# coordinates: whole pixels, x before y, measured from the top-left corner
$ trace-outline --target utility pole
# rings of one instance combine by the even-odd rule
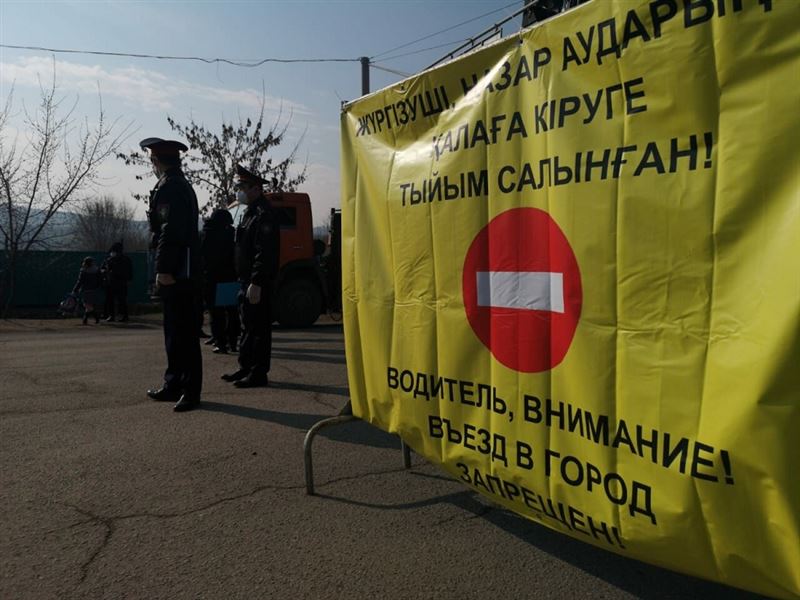
[[[369,67],[370,63],[369,57],[364,56],[360,58],[361,65],[362,87],[362,95],[367,95],[370,91]]]

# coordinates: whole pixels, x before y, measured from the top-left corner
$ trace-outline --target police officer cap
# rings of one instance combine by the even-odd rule
[[[238,177],[241,181],[246,182],[252,184],[264,185],[268,183],[265,179],[254,173],[248,170],[242,166],[237,164],[236,168],[236,172]]]
[[[159,156],[168,155],[178,155],[179,151],[187,151],[188,147],[180,141],[172,140],[166,140],[154,137],[144,139],[140,143],[140,147],[143,149],[148,149],[155,155]]]

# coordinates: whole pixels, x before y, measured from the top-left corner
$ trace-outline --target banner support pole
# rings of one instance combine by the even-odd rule
[[[307,495],[315,495],[313,475],[312,448],[313,439],[320,430],[326,427],[357,420],[352,414],[348,415],[344,414],[329,418],[318,422],[311,427],[307,433],[304,440],[304,451],[305,469],[306,491]]]
[[[313,470],[312,443],[315,437],[321,429],[358,420],[352,413],[352,405],[350,399],[337,416],[324,419],[314,424],[308,431],[305,437],[303,446],[304,452],[305,473],[306,491],[307,495],[315,495],[314,485]],[[405,469],[411,469],[411,448],[401,439],[401,449],[403,457],[403,464]]]
[[[411,448],[401,439],[401,448],[403,456],[403,464],[405,469],[411,469]]]

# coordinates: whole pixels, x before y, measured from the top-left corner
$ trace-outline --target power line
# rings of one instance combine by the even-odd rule
[[[284,59],[276,58],[254,59],[250,61],[240,61],[222,58],[207,58],[191,56],[174,56],[100,51],[65,49],[58,49],[34,46],[27,46],[0,44],[1,48],[41,51],[53,53],[63,53],[138,58],[165,60],[200,61],[208,64],[223,63],[234,66],[250,68],[260,66],[267,63],[312,63],[335,62],[359,62],[360,58],[319,58],[297,59]]]
[[[497,31],[500,26],[526,11],[531,7],[527,3],[526,5],[513,12],[512,14],[506,17],[472,38],[451,52],[435,62],[428,66],[425,70],[429,69],[439,64],[445,60],[452,57],[458,52],[464,49],[468,46],[472,45],[472,47],[480,40],[484,39],[487,35],[492,34]]]
[[[372,60],[422,41],[441,34],[485,17],[507,9],[518,4],[518,2],[514,2],[505,6],[475,17],[441,30],[422,37],[407,43],[401,45],[371,57],[370,60]]]
[[[380,70],[406,78],[410,77],[413,75],[408,73],[393,69],[377,63],[370,63],[370,67],[376,69]]]
[[[382,63],[383,62],[390,60],[422,53],[428,51],[445,47],[461,43],[468,41],[474,38],[462,38],[464,39],[455,40],[445,43],[421,49],[387,57],[380,59]]]

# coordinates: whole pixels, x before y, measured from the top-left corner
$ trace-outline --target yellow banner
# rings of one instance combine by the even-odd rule
[[[800,598],[800,157],[800,2],[792,0],[597,0],[496,44],[349,104],[342,115],[343,292],[347,359],[354,414],[398,434],[418,452],[492,500],[541,524],[626,556],[781,598]]]

